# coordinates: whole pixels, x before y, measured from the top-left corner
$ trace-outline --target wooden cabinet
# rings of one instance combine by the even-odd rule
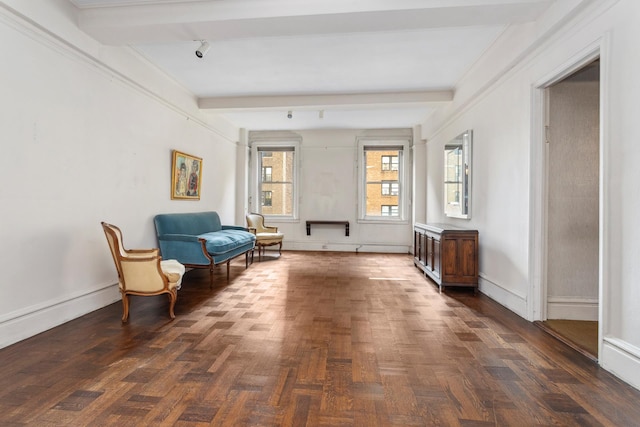
[[[455,286],[472,287],[476,293],[478,285],[478,231],[465,229],[445,224],[423,224],[415,223],[414,228],[414,265],[419,268],[436,283],[441,291],[448,286]]]

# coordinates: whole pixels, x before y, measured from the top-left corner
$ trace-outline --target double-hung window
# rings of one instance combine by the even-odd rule
[[[254,141],[251,146],[252,177],[254,177],[252,187],[251,210],[273,218],[293,219],[297,217],[297,168],[298,142],[272,142]]]
[[[360,186],[359,221],[406,221],[408,208],[406,184],[407,180],[409,139],[389,140],[361,138],[358,142],[360,160],[359,165]]]

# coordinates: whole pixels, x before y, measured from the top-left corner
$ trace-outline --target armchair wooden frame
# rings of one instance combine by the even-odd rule
[[[159,249],[125,249],[123,244],[122,231],[116,226],[103,222],[102,226],[108,242],[118,275],[119,288],[122,295],[123,307],[122,321],[127,323],[129,314],[129,295],[148,296],[167,294],[170,302],[169,313],[171,319],[175,319],[174,308],[177,298],[177,293],[185,268],[175,260],[171,260],[162,262],[162,258],[159,254]]]

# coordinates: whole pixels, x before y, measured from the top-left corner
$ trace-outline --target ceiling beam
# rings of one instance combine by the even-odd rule
[[[347,1],[341,0],[256,0],[234,1],[217,0],[125,5],[118,6],[82,8],[78,13],[78,22],[81,29],[104,44],[115,45],[186,41],[206,39],[211,41],[238,38],[269,37],[282,37],[315,34],[368,32],[453,27],[496,25],[534,21],[552,2],[548,0],[399,0],[390,1],[362,0]]]
[[[217,97],[200,98],[197,103],[200,109],[224,111],[243,110],[254,110],[276,108],[301,108],[340,107],[398,105],[423,105],[445,103],[453,100],[454,93],[450,90],[435,91],[405,92],[382,93],[342,94],[320,95],[299,95],[265,96]]]

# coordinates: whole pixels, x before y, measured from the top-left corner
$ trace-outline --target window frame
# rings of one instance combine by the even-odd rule
[[[261,182],[272,182],[272,179],[273,171],[271,166],[262,166],[261,169],[262,169],[261,176]],[[269,172],[267,175],[267,168]],[[268,179],[264,179],[268,177],[270,178]]]
[[[251,135],[249,139],[250,151],[250,156],[249,160],[250,168],[250,181],[249,208],[251,212],[256,212],[261,214],[271,222],[278,222],[299,221],[299,188],[300,184],[299,173],[299,167],[301,160],[301,155],[300,151],[301,139],[295,138],[280,138],[276,136],[258,137],[251,138]],[[293,164],[292,215],[283,215],[263,214],[261,205],[262,197],[260,186],[262,175],[262,165],[260,159],[260,152],[287,151],[286,148],[291,148],[294,154]]]
[[[357,221],[360,223],[391,223],[404,224],[408,223],[410,217],[409,206],[410,195],[411,137],[375,137],[368,136],[357,138],[358,156],[358,188]],[[366,151],[382,151],[389,148],[398,149],[398,199],[398,216],[370,215],[366,213],[367,205],[366,182]]]
[[[260,206],[272,206],[272,191],[268,190],[264,190],[262,191],[261,192],[261,199]],[[267,200],[269,200],[269,205],[265,204]],[[269,197],[266,196],[268,195]]]
[[[399,195],[399,183],[398,181],[386,180],[382,180],[381,185],[381,195],[384,196],[395,196]],[[385,187],[387,187],[389,191],[385,193]],[[395,194],[394,191],[394,186],[395,188]]]
[[[398,212],[399,208],[398,205],[381,205],[381,216],[385,217],[387,216],[391,216],[393,217],[395,215],[392,215],[393,210],[394,206]],[[384,207],[389,208],[389,214],[387,215],[384,214]]]

